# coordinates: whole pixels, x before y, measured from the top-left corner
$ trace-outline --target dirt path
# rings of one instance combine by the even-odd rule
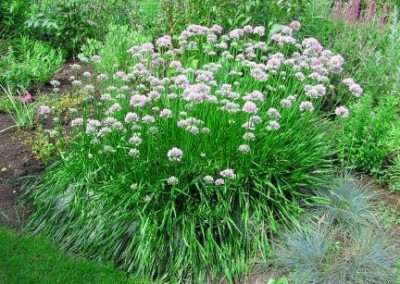
[[[25,182],[19,178],[39,172],[43,169],[42,165],[36,160],[29,147],[23,144],[17,129],[12,129],[0,134],[0,225],[5,226],[11,226],[15,228],[21,228],[22,224],[28,213],[29,209],[21,206],[19,202],[19,198],[23,192],[22,186]],[[0,113],[0,131],[13,125],[12,119],[7,115],[3,113]]]

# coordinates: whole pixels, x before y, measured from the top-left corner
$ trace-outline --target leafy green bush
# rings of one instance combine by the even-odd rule
[[[243,26],[247,24],[260,25],[270,27],[274,24],[280,22],[286,22],[296,18],[303,6],[303,1],[299,0],[268,1],[260,0],[241,1],[239,0],[223,0],[219,1],[203,0],[196,0],[192,1],[186,0],[161,0],[161,8],[162,25],[166,27],[167,31],[171,33],[182,31],[187,25],[194,23],[205,25],[210,25],[217,23],[228,29],[232,29],[239,26]]]
[[[33,1],[25,0],[2,0],[0,4],[0,40],[10,37],[24,30],[24,21],[26,20]]]
[[[350,106],[351,117],[342,121],[342,135],[338,135],[339,158],[346,165],[364,173],[369,173],[379,177],[387,176],[387,164],[391,150],[387,144],[388,134],[392,128],[392,124],[397,117],[396,112],[396,107],[398,104],[398,99],[393,97],[381,98],[379,103],[375,108],[373,101],[372,96],[366,94],[360,101],[355,103]]]
[[[128,26],[114,25],[109,25],[106,37],[105,35],[104,43],[90,38],[81,48],[82,54],[77,56],[82,56],[91,57],[97,54],[101,56],[102,60],[102,64],[98,65],[97,72],[103,73],[113,73],[119,70],[129,71],[128,68],[131,61],[131,55],[127,51],[131,46],[141,44],[148,42],[151,38],[136,32],[132,32]]]
[[[246,269],[246,261],[257,253],[268,254],[268,233],[277,229],[280,223],[291,224],[302,210],[300,204],[305,195],[303,189],[313,190],[323,185],[332,172],[331,162],[333,158],[332,138],[325,130],[334,126],[327,118],[333,111],[323,112],[322,105],[331,99],[331,79],[340,77],[343,58],[326,50],[312,37],[298,44],[293,36],[301,25],[294,21],[290,27],[281,25],[274,35],[265,36],[265,27],[246,26],[223,35],[221,26],[206,27],[193,24],[182,32],[175,49],[171,37],[167,35],[155,40],[156,48],[150,43],[134,46],[127,51],[132,55],[129,61],[119,65],[122,70],[108,74],[99,74],[104,60],[99,56],[81,57],[82,64],[91,63],[94,73],[86,72],[79,76],[80,65],[71,65],[76,74],[73,83],[77,91],[86,95],[82,110],[71,112],[72,138],[64,141],[59,158],[31,190],[36,209],[28,225],[31,230],[43,232],[53,237],[64,246],[98,259],[112,259],[129,272],[134,271],[166,280],[209,281],[213,275],[224,275],[230,283]],[[44,106],[38,111],[45,115],[51,110]]]
[[[54,49],[42,42],[25,37],[6,42],[8,45],[8,50],[4,54],[0,54],[0,85],[7,86],[13,91],[19,88],[28,89],[34,82],[48,82],[64,61],[62,53],[58,50]]]
[[[344,121],[344,136],[339,136],[339,146],[342,150],[339,154],[341,162],[364,173],[369,173],[381,178],[388,176],[388,168],[393,162],[393,157],[397,156],[394,149],[388,145],[388,133],[392,127],[392,123],[398,119],[397,110],[399,103],[398,97],[399,85],[399,65],[400,43],[398,35],[400,26],[398,19],[397,9],[393,8],[387,24],[382,26],[379,21],[380,14],[379,9],[376,18],[365,19],[360,22],[349,22],[344,16],[334,18],[335,14],[329,1],[315,0],[308,4],[302,17],[305,27],[302,31],[303,37],[312,34],[329,48],[344,55],[347,61],[343,68],[361,83],[367,95],[357,103],[351,103],[350,111],[351,117]],[[337,94],[336,103],[348,102],[348,98]]]
[[[123,25],[138,26],[138,19],[139,3],[136,1],[130,1],[114,0],[110,1],[88,0],[74,0],[70,1],[60,0],[55,1],[43,1],[33,6],[29,20],[25,21],[27,29],[43,40],[47,40],[56,47],[60,47],[70,55],[74,55],[78,52],[81,45],[89,38],[102,40],[107,32],[107,27],[111,24],[117,23]]]

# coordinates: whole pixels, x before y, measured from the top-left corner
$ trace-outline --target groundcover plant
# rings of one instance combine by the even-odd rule
[[[71,79],[77,93],[86,94],[81,108],[69,110],[72,130],[67,132],[58,127],[50,135],[58,137],[59,157],[30,191],[36,207],[27,228],[50,235],[66,247],[98,259],[111,259],[128,271],[166,280],[201,281],[220,275],[233,282],[246,268],[246,261],[258,254],[264,256],[269,253],[268,234],[276,230],[279,223],[291,224],[302,210],[299,201],[304,199],[304,192],[322,185],[330,174],[334,152],[327,128],[337,126],[327,118],[334,113],[344,119],[349,115],[347,107],[327,108],[335,95],[336,84],[348,89],[348,95],[360,96],[363,89],[350,78],[341,78],[343,58],[325,49],[312,37],[299,43],[293,35],[300,27],[300,22],[293,22],[288,26],[278,26],[267,36],[264,27],[246,26],[224,34],[220,26],[206,27],[192,24],[176,38],[166,35],[151,43],[135,46],[127,51],[133,56],[124,69],[113,74],[97,74],[102,57],[81,58],[82,63],[71,65],[77,74]],[[92,64],[94,72],[77,75],[84,64]],[[40,106],[39,113],[43,120],[53,110],[46,106]],[[56,89],[59,82],[52,82]]]

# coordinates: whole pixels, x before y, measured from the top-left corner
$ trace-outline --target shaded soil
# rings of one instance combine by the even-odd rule
[[[370,186],[373,191],[376,195],[374,201],[377,202],[384,201],[387,205],[400,212],[400,191],[396,192],[391,192],[387,189],[382,187],[376,180],[369,176],[363,175],[360,176],[361,181],[365,183]]]
[[[34,156],[31,150],[28,146],[24,145],[20,133],[14,128],[1,133],[0,134],[0,225],[9,226],[20,229],[30,209],[21,205],[19,201],[20,197],[23,193],[23,186],[26,181],[22,180],[21,177],[37,173],[41,171],[43,167],[39,161]],[[7,115],[3,113],[0,113],[0,131],[13,125],[12,119]]]

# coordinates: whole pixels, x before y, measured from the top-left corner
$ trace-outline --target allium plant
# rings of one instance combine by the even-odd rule
[[[326,134],[327,120],[321,106],[329,98],[332,89],[331,80],[342,72],[343,57],[323,48],[314,37],[298,42],[291,27],[284,26],[268,40],[263,27],[239,28],[223,34],[220,26],[208,27],[191,25],[174,41],[167,35],[154,42],[132,47],[128,51],[132,56],[130,72],[120,71],[100,78],[98,74],[86,74],[78,91],[86,94],[83,110],[72,119],[73,138],[61,152],[60,159],[34,188],[33,195],[36,207],[29,226],[52,235],[70,249],[82,251],[98,259],[113,259],[128,271],[169,279],[204,280],[213,275],[223,275],[231,282],[246,268],[246,260],[258,253],[268,253],[267,233],[276,230],[280,222],[291,223],[301,210],[299,203],[303,188],[314,188],[323,184],[331,169],[330,137]],[[82,58],[83,63],[92,61],[95,73],[102,58]],[[297,21],[291,25],[297,29],[301,26]]]

